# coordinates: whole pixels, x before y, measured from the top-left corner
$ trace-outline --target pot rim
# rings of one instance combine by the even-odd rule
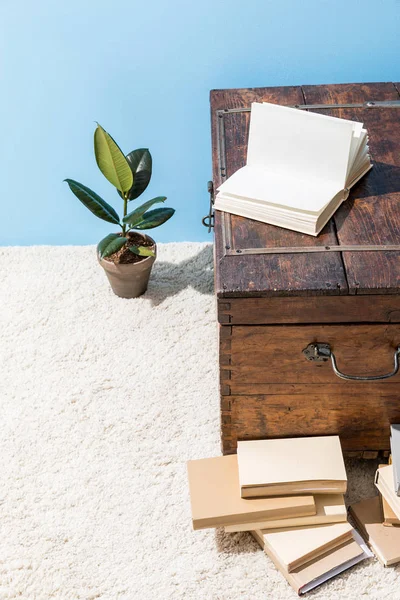
[[[96,251],[97,258],[100,265],[110,270],[127,270],[144,266],[146,263],[155,261],[157,254],[157,245],[154,239],[150,236],[146,234],[139,234],[151,241],[154,248],[155,256],[148,256],[142,259],[141,261],[133,263],[116,264],[112,261],[108,261],[104,258],[100,258],[98,252]]]

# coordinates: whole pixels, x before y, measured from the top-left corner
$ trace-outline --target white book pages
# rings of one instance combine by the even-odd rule
[[[328,119],[334,122],[338,122],[340,123],[344,121],[351,124],[353,128],[353,133],[352,137],[351,142],[346,180],[349,179],[349,174],[360,148],[362,146],[366,136],[367,136],[367,131],[363,127],[363,123],[356,122],[349,120],[342,119],[329,115],[318,113],[312,113],[317,116],[318,116],[324,120]],[[262,104],[270,104],[265,102]]]
[[[320,232],[343,201],[347,199],[350,188],[372,167],[368,151],[368,135],[362,123],[267,103],[252,103],[248,149],[247,164],[227,179],[218,189],[215,201],[215,209],[315,236]]]
[[[302,177],[292,175],[289,171],[284,177],[259,165],[246,165],[237,171],[219,187],[218,191],[240,197],[249,201],[255,200],[279,207],[288,207],[293,211],[313,213],[317,216],[343,187],[332,181],[328,180],[321,181],[316,179],[306,180]],[[218,194],[216,200],[216,207],[218,210]]]
[[[344,188],[350,155],[350,150],[354,129],[354,123],[347,120],[324,118],[316,114],[295,109],[267,103],[253,103],[252,107],[249,136],[247,160],[248,165],[260,165],[275,173],[286,176],[290,174],[294,179],[328,181],[336,184],[337,191]]]

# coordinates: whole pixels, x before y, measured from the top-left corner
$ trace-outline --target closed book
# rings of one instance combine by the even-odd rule
[[[241,499],[236,455],[225,456],[189,461],[187,465],[191,503],[193,528],[198,529],[213,527],[220,527],[239,522],[274,519],[314,514],[316,510],[313,495],[306,496],[276,497],[263,499],[247,500]]]
[[[351,539],[353,529],[347,521],[344,523],[339,523],[296,528],[285,528],[273,530],[262,530],[261,534],[263,537],[265,549],[268,549],[276,555],[285,569],[290,572],[317,557]]]
[[[293,494],[342,494],[346,492],[347,484],[347,479],[340,441],[338,436],[321,436],[317,437],[274,439],[238,442],[238,454],[239,477],[242,497],[246,498]]]
[[[230,525],[225,527],[225,532],[250,531],[256,529],[273,529],[285,527],[304,527],[310,525],[318,525],[339,522],[343,522],[347,520],[347,512],[343,495],[341,494],[319,494],[314,496],[316,510],[316,514],[300,517],[295,517],[280,519],[273,521],[265,521],[249,523],[245,523]]]
[[[276,567],[286,579],[291,586],[299,595],[303,595],[344,571],[365,559],[370,557],[371,553],[360,536],[353,530],[353,538],[334,549],[322,555],[303,566],[289,573],[280,562],[273,550],[264,547],[264,540],[261,532],[252,531],[252,534]]]
[[[383,526],[389,526],[400,527],[400,521],[384,497],[380,493],[380,497],[383,515],[384,520],[383,521]]]
[[[392,461],[393,467],[393,475],[395,491],[398,496],[400,496],[400,424],[391,424],[391,436],[390,440]]]
[[[379,491],[385,499],[394,513],[397,518],[400,519],[400,499],[397,495],[394,488],[393,477],[393,465],[389,465],[378,468],[376,473],[375,480],[375,484]]]
[[[393,527],[385,527],[382,522],[383,518],[379,496],[371,498],[361,501],[350,506],[349,513],[353,518],[357,527],[370,546],[372,550],[379,560],[385,567],[400,562],[400,529]]]

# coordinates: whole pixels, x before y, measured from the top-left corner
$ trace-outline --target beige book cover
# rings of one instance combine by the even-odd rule
[[[296,528],[285,528],[273,530],[263,530],[261,533],[264,540],[264,547],[274,553],[278,558],[283,567],[290,572],[326,552],[338,546],[351,539],[353,529],[347,521],[344,523],[339,523]]]
[[[252,533],[258,543],[294,590],[301,595],[313,589],[364,559],[370,556],[367,549],[363,544],[362,540],[355,534],[356,540],[352,539],[311,561],[305,565],[289,573],[280,562],[277,556],[271,550],[264,548],[264,540],[261,532],[253,532]]]
[[[259,520],[264,520],[303,515],[314,514],[316,510],[313,496],[305,496],[279,497],[251,500],[245,500],[241,498],[238,474],[237,455],[224,456],[190,461],[187,463],[192,512],[193,529],[200,529],[210,527],[222,527],[232,523]]]
[[[343,494],[319,494],[314,496],[316,510],[316,514],[300,517],[293,517],[271,521],[265,521],[249,523],[245,523],[229,525],[225,527],[225,532],[253,531],[252,530],[274,529],[285,527],[304,527],[310,525],[319,525],[347,521],[347,512]]]
[[[397,496],[394,489],[393,476],[393,464],[389,465],[378,468],[375,479],[375,484],[379,491],[385,499],[394,513],[397,518],[400,519],[400,497]]]
[[[379,498],[381,503],[381,507],[383,515],[383,525],[388,527],[395,526],[400,526],[400,521],[394,512],[391,508],[386,499],[379,493]],[[388,464],[392,464],[392,458],[390,454]],[[380,464],[379,467],[380,468],[387,466],[386,464]]]
[[[340,441],[338,436],[320,436],[315,437],[274,439],[238,442],[238,461],[241,492],[243,498],[291,494],[304,494],[311,493],[332,494],[345,493],[347,486],[347,479]]]
[[[384,497],[380,493],[380,498],[382,506],[383,518],[384,518],[383,525],[385,526],[389,526],[400,527],[400,521]]]
[[[395,527],[385,527],[382,522],[383,518],[380,500],[378,496],[365,500],[363,500],[353,505],[349,508],[349,512],[363,536],[366,540],[377,557],[384,566],[388,566],[400,562],[400,529]]]

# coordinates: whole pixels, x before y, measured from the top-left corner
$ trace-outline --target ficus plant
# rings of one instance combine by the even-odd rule
[[[119,251],[125,246],[133,253],[140,256],[155,256],[151,248],[140,245],[132,245],[129,239],[129,232],[134,229],[139,231],[152,229],[161,225],[171,218],[175,211],[171,208],[159,208],[151,209],[154,205],[165,202],[166,197],[160,196],[151,199],[128,213],[128,203],[137,199],[145,190],[150,182],[152,171],[152,158],[148,149],[141,148],[131,151],[126,157],[115,141],[98,123],[94,135],[94,148],[97,165],[104,176],[116,189],[123,201],[123,214],[121,219],[113,207],[92,190],[86,186],[72,179],[65,180],[76,197],[95,215],[105,221],[118,225],[122,231],[118,233],[111,233],[101,240],[97,247],[99,258],[106,258]]]

